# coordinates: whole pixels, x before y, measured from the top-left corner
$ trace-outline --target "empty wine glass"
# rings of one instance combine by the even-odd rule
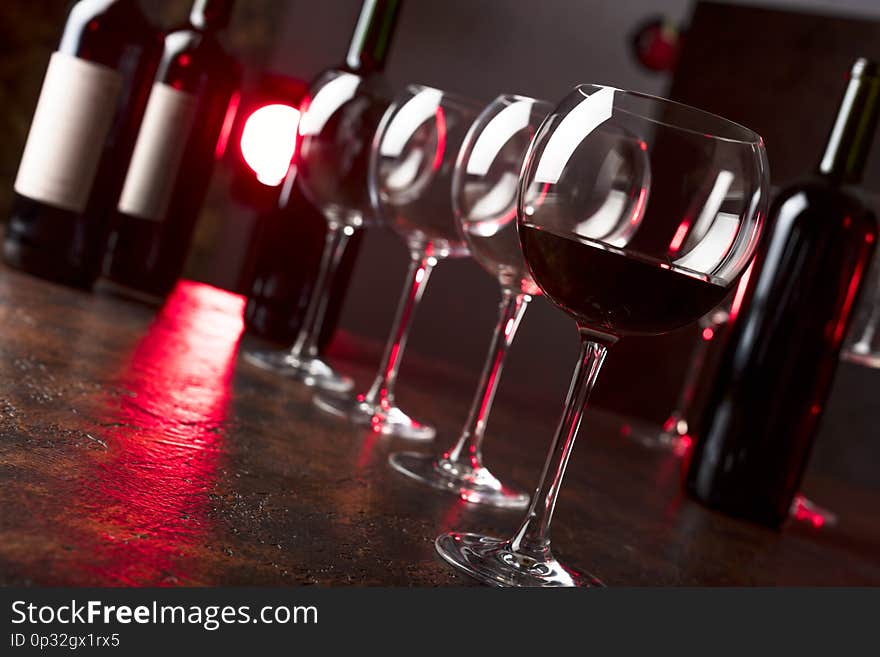
[[[869,271],[870,280],[861,296],[862,300],[853,319],[853,323],[841,356],[847,361],[874,368],[880,368],[880,250],[878,250]]]
[[[517,219],[524,255],[535,280],[547,298],[577,321],[582,347],[560,421],[542,475],[523,524],[510,540],[454,532],[437,537],[436,547],[441,556],[456,567],[485,582],[505,586],[590,586],[602,584],[594,577],[557,562],[550,549],[550,527],[559,489],[586,403],[609,347],[622,336],[659,334],[679,328],[703,316],[723,300],[749,262],[757,242],[767,207],[768,187],[766,154],[761,138],[752,131],[717,116],[664,99],[603,86],[578,86],[543,122],[528,151],[521,176]]]
[[[629,435],[638,442],[648,447],[671,451],[677,458],[686,456],[695,438],[691,432],[697,421],[694,404],[696,393],[703,375],[709,350],[729,321],[731,316],[730,304],[726,303],[699,319],[700,334],[687,363],[684,382],[673,410],[659,430],[654,430],[639,428],[633,429],[630,423],[626,424]],[[836,525],[838,519],[834,512],[815,503],[800,493],[794,497],[789,513],[790,518],[797,522],[803,522],[819,527]],[[745,274],[742,281],[749,275]]]
[[[301,107],[302,115],[299,123],[296,165],[285,181],[285,195],[295,180],[308,200],[323,213],[327,221],[327,231],[318,273],[303,320],[294,344],[289,350],[257,350],[244,352],[244,358],[253,364],[300,381],[309,386],[329,391],[344,392],[353,389],[353,380],[338,373],[319,355],[318,343],[334,280],[348,240],[358,230],[372,222],[373,216],[367,186],[367,166],[371,141],[388,102],[380,80],[340,70],[330,70],[319,76]]]
[[[540,123],[553,107],[548,103],[520,96],[501,95],[486,107],[471,127],[458,154],[452,181],[452,203],[456,218],[474,257],[501,285],[502,297],[499,307],[499,317],[479,384],[467,419],[456,443],[439,456],[408,452],[393,453],[388,460],[397,471],[435,488],[451,492],[470,502],[509,508],[523,508],[529,504],[529,494],[501,482],[483,463],[482,446],[487,422],[508,349],[532,297],[540,293],[525,265],[516,231],[516,201],[519,175],[526,150]]]
[[[649,448],[667,450],[678,456],[684,456],[692,443],[691,429],[693,424],[691,415],[695,396],[710,348],[717,334],[728,321],[728,308],[720,307],[700,318],[698,323],[699,337],[690,352],[685,369],[685,377],[672,411],[659,429],[644,429],[640,428],[633,430],[631,424],[627,425],[630,436],[639,443]]]
[[[375,210],[403,239],[410,253],[408,282],[403,291],[389,340],[376,377],[369,391],[354,398],[320,394],[315,396],[315,405],[324,411],[360,425],[369,426],[374,432],[416,440],[428,440],[434,437],[436,429],[411,418],[396,405],[395,396],[396,379],[414,314],[434,266],[442,259],[468,256],[468,249],[456,226],[450,198],[451,180],[455,159],[467,130],[480,111],[479,105],[435,88],[411,84],[394,100],[382,119],[372,146],[369,167],[369,189]]]

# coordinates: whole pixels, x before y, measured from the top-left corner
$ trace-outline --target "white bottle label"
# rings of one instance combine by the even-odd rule
[[[156,82],[152,89],[117,209],[122,213],[150,220],[162,220],[167,208],[196,113],[196,96]]]
[[[110,68],[55,51],[51,57],[14,186],[16,192],[31,199],[68,210],[81,212],[85,209],[116,109],[123,82],[121,74]]]

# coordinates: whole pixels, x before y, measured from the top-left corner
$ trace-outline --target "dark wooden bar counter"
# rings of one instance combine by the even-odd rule
[[[0,268],[0,467],[2,474],[0,525],[0,584],[9,585],[470,585],[434,556],[433,537],[450,528],[508,534],[518,525],[520,513],[483,510],[411,483],[389,470],[385,460],[391,449],[433,450],[451,441],[466,412],[473,382],[461,386],[416,367],[408,369],[399,394],[409,409],[439,423],[440,444],[413,446],[345,426],[311,408],[309,390],[251,367],[239,359],[242,298],[200,284],[184,283],[161,312],[107,295],[83,294]],[[623,438],[615,419],[592,412],[586,418],[561,496],[554,528],[555,548],[570,564],[588,568],[610,585],[880,585],[880,492],[877,487],[851,485],[833,473],[810,472],[805,492],[840,515],[836,528],[792,522],[781,532],[766,530],[709,511],[683,497],[678,489],[680,462],[672,455],[649,451]],[[539,473],[559,407],[539,408],[500,401],[492,419],[486,457],[498,473],[533,487]],[[365,383],[375,365],[375,358],[340,363]]]

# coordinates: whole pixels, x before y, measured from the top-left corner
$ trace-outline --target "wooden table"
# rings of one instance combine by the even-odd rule
[[[434,450],[451,442],[466,412],[474,382],[415,365],[405,367],[401,381],[400,402],[415,415],[438,422],[441,443],[416,447],[346,426],[312,408],[308,389],[251,367],[239,358],[242,298],[198,284],[184,283],[161,311],[110,296],[73,291],[0,268],[0,583],[7,585],[440,585],[471,584],[435,557],[433,538],[450,528],[508,534],[517,526],[521,514],[474,508],[452,496],[425,489],[391,471],[385,461],[393,449]],[[561,495],[554,527],[554,549],[573,565],[589,569],[610,585],[880,584],[880,492],[877,487],[851,485],[834,473],[811,472],[805,490],[841,516],[837,528],[794,522],[778,533],[710,512],[680,494],[678,458],[648,450],[621,436],[621,424],[593,411],[586,418]],[[542,408],[502,395],[491,422],[485,457],[498,474],[534,486],[559,407]],[[377,355],[345,360],[344,355],[364,351],[343,335],[336,362],[366,383]]]

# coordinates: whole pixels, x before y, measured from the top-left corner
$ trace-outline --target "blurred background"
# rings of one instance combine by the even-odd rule
[[[516,93],[557,101],[576,83],[596,82],[674,97],[721,114],[757,130],[767,141],[774,187],[809,173],[825,139],[843,87],[843,76],[856,56],[880,58],[880,3],[876,0],[778,0],[774,2],[699,3],[688,0],[447,0],[441,3],[410,0],[403,7],[386,74],[396,90],[409,82],[420,82],[488,101],[500,93]],[[337,63],[346,49],[361,0],[240,0],[227,39],[249,75],[268,70],[307,81],[318,72]],[[405,389],[408,369],[426,361],[439,362],[458,373],[460,385],[473,389],[496,318],[498,284],[471,261],[448,261],[438,268],[414,327],[401,375],[401,391]],[[0,214],[7,216],[13,180],[48,59],[57,42],[68,4],[62,0],[6,0],[0,4],[0,125],[5,147],[0,152]],[[661,423],[675,401],[697,328],[691,327],[665,337],[624,340],[612,353],[594,398],[598,406]],[[540,299],[530,309],[512,352],[498,400],[562,401],[578,348],[574,323]],[[385,230],[372,230],[366,235],[340,322],[341,331],[381,344],[386,338],[403,281],[408,256],[398,238]],[[200,220],[186,275],[224,288],[244,293],[241,274],[256,226],[257,215],[227,201],[227,174],[219,170]],[[842,363],[819,445],[823,458],[845,459],[847,434],[871,435],[878,419],[878,373]],[[678,62],[665,60],[663,49],[637,56],[633,37],[656,20],[681,29],[683,35]],[[185,20],[191,0],[143,0],[142,5],[158,25],[169,26]],[[875,147],[864,186],[870,193],[880,192],[880,158]]]

